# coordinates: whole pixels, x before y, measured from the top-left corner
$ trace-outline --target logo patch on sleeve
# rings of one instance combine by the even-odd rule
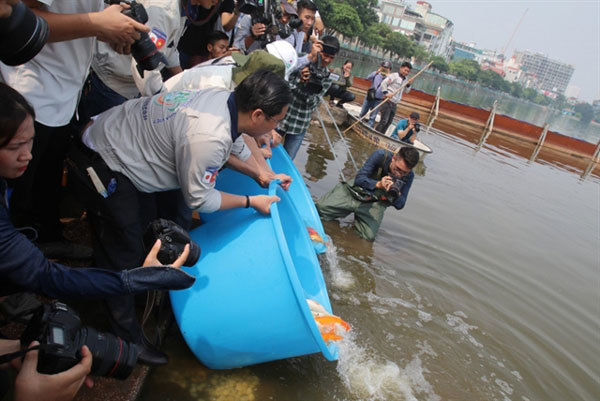
[[[159,50],[166,44],[167,35],[163,32],[156,28],[152,28],[148,35],[153,42]]]
[[[214,183],[217,177],[219,167],[208,167],[204,173],[203,175],[202,182],[207,184]]]

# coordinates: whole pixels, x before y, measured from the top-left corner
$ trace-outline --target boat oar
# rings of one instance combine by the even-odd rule
[[[360,118],[346,129],[344,132],[345,133],[351,129],[357,124],[363,120],[367,118],[375,111],[380,107],[391,99],[409,83],[407,78],[396,91],[394,91],[391,95],[381,102],[362,117]],[[434,61],[431,61],[411,78],[413,81],[417,77],[429,67]]]
[[[357,165],[352,155],[349,147],[346,141],[344,136],[339,128],[333,115],[331,111],[326,102],[323,101],[323,103],[333,124],[342,140],[342,141],[351,160],[355,171],[358,171]]]

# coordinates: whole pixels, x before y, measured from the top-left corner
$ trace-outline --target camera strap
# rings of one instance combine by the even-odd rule
[[[169,302],[165,295],[164,291],[153,290],[147,292],[146,305],[143,314],[141,326],[142,337],[146,343],[156,347],[160,346],[162,342],[160,325],[162,320],[161,318],[164,314],[165,305]],[[155,310],[154,316],[155,324],[155,329],[154,342],[146,335],[145,327],[151,315],[153,310]]]
[[[11,353],[0,355],[0,364],[8,363],[13,360],[17,358],[22,357],[27,353],[34,350],[56,350],[60,348],[60,346],[53,344],[40,344],[26,349]]]

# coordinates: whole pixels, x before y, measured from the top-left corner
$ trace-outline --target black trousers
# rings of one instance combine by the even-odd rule
[[[112,171],[105,163],[100,156],[77,140],[71,145],[68,155],[69,177],[69,188],[87,209],[93,233],[93,244],[96,266],[116,271],[138,267],[142,264],[147,253],[143,241],[143,233],[150,222],[154,219],[160,217],[172,220],[189,230],[191,219],[191,210],[187,207],[182,211],[183,198],[180,190],[176,190],[157,193],[141,193],[127,177],[120,173]],[[141,328],[137,320],[133,295],[113,296],[106,300],[109,312],[109,318],[113,333],[128,341],[138,343],[141,339]],[[107,189],[111,180],[117,183],[114,192],[104,199],[96,190],[86,171],[91,166]],[[167,209],[160,206],[169,205]]]
[[[390,101],[388,101],[380,107],[380,121],[376,127],[376,130],[384,134],[392,122],[397,108],[397,104]]]
[[[326,95],[330,96],[330,100],[335,100],[335,98],[339,98],[338,104],[341,105],[347,102],[351,102],[355,99],[355,95],[344,88],[342,88],[334,83],[329,89],[326,94]]]
[[[9,186],[14,189],[10,201],[10,210],[12,223],[18,227],[28,226],[33,227],[38,231],[38,238],[39,242],[54,241],[62,239],[62,227],[59,220],[61,193],[61,180],[64,160],[69,140],[73,131],[71,124],[60,127],[51,127],[35,122],[35,134],[32,151],[32,158],[25,173],[20,177],[9,182]]]

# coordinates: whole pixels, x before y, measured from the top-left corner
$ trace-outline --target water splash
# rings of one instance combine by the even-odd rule
[[[437,401],[442,399],[434,393],[432,385],[424,378],[424,373],[429,372],[422,365],[420,357],[422,353],[415,354],[412,359],[404,368],[400,368],[395,362],[378,357],[374,351],[358,345],[356,341],[356,333],[350,331],[344,339],[338,342],[339,350],[339,356],[337,370],[341,380],[353,398],[367,401],[400,400],[414,401],[418,400]]]
[[[327,248],[325,253],[325,257],[327,262],[329,273],[331,276],[331,284],[337,288],[342,290],[346,290],[350,289],[354,287],[356,283],[354,278],[351,273],[342,269],[339,265],[338,257],[337,253],[337,249],[331,240],[327,244]]]

